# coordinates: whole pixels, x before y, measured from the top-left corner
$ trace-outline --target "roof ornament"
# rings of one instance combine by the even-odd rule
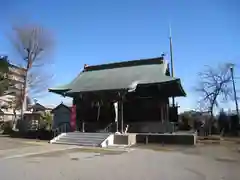
[[[162,52],[161,56],[164,60],[164,58],[166,55],[166,53],[164,52]]]
[[[79,98],[82,99],[83,97],[83,96],[80,92],[79,94]]]
[[[139,81],[134,81],[129,85],[129,89],[128,92],[134,92],[136,90],[137,86],[139,83]]]

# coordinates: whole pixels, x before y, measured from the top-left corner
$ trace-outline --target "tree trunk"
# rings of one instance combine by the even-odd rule
[[[26,109],[25,105],[26,107],[26,95],[27,81],[27,74],[24,80],[24,83],[22,93],[22,97],[21,101],[22,99],[21,108],[21,120],[23,120],[24,114],[24,112]]]
[[[209,128],[209,135],[213,134],[212,133],[212,127],[213,113],[213,109],[211,109],[211,113],[210,111],[211,115],[209,121],[209,126],[208,124]]]
[[[28,72],[31,67],[32,61],[30,55],[31,55],[29,51],[28,52],[28,60],[26,72],[24,79],[24,81],[22,93],[22,97],[21,112],[21,120],[23,120],[24,116],[24,112],[26,109],[26,97],[27,83],[28,77],[27,79],[28,75]]]

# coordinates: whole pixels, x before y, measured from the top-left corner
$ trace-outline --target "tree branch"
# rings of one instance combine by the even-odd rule
[[[14,26],[12,35],[10,39],[14,47],[20,55],[22,64],[24,69],[26,69],[26,75],[24,79],[24,84],[23,93],[21,96],[25,98],[26,94],[31,96],[35,96],[41,92],[47,92],[47,88],[52,77],[51,72],[47,64],[51,63],[51,58],[43,56],[48,54],[46,52],[51,52],[53,45],[53,41],[52,37],[48,31],[41,27],[37,26],[27,25],[15,27]],[[48,71],[44,71],[47,67]]]

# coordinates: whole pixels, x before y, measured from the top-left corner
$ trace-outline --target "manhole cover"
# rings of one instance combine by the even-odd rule
[[[74,158],[70,158],[72,159],[70,160],[77,161],[80,159],[75,157]]]

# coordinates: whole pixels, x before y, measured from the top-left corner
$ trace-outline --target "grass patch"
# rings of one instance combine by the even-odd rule
[[[219,141],[221,139],[220,136],[199,136],[198,135],[197,140],[212,140]]]
[[[155,144],[157,145],[140,145],[136,146],[136,148],[145,149],[157,151],[164,151],[165,152],[174,151],[174,148],[173,148],[166,146],[159,145]]]
[[[135,146],[135,148],[144,149],[156,151],[162,152],[166,152],[181,151],[191,148],[195,148],[195,146],[191,145],[169,145],[153,144],[143,144]]]
[[[24,142],[23,140],[23,143],[31,145],[34,145],[39,146],[48,144],[48,141],[43,141],[37,140],[35,141],[26,141]]]
[[[199,140],[201,141],[198,140],[197,142],[201,144],[213,144],[218,145],[222,142],[221,141],[215,140],[203,140],[205,141]]]
[[[239,162],[237,161],[239,160],[230,158],[226,158],[220,157],[222,158],[217,158],[214,160],[221,162],[225,162],[234,163]]]
[[[99,153],[103,155],[114,154],[121,154],[127,151],[119,150],[115,150],[100,148],[77,148],[78,152],[94,153]]]

